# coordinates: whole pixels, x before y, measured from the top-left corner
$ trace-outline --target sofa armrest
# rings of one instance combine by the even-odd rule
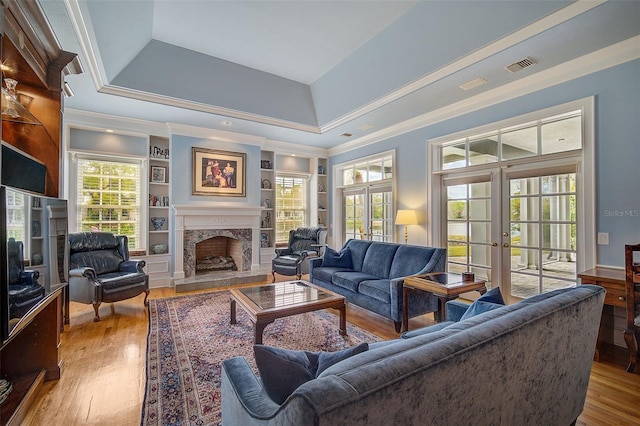
[[[268,395],[244,357],[235,357],[222,361],[222,382],[221,386],[222,396],[222,419],[224,424],[246,424],[255,419],[266,419],[273,416],[280,407]]]
[[[458,322],[462,316],[466,311],[469,308],[470,304],[457,300],[452,300],[445,303],[446,310],[446,317],[448,321]]]
[[[69,272],[69,277],[72,278],[72,277],[79,278],[86,278],[96,282],[97,278],[97,275],[94,269],[90,267],[81,267],[79,268],[71,269]]]
[[[294,252],[289,248],[279,248],[281,249],[276,248],[275,250],[276,256],[279,256],[290,255]]]
[[[83,303],[96,303],[100,302],[99,291],[99,285],[97,282],[97,277],[94,269],[89,267],[82,267],[69,270],[69,298],[71,301]]]
[[[119,269],[122,272],[144,272],[143,269],[146,264],[147,263],[143,260],[127,260],[129,261],[124,261],[120,264]]]
[[[428,263],[418,272],[411,275],[419,275],[434,272],[444,272],[445,270],[446,256],[447,250],[443,248],[437,248]]]

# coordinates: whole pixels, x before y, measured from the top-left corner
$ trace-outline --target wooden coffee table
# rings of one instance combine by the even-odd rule
[[[261,344],[263,331],[266,326],[275,321],[275,319],[323,309],[330,308],[338,309],[340,314],[339,333],[346,336],[346,306],[344,297],[316,286],[304,280],[296,280],[263,285],[231,289],[230,310],[231,324],[236,324],[236,304],[240,305],[249,316],[254,325],[254,344]]]
[[[403,292],[403,330],[408,331],[408,289],[415,289],[430,292],[439,299],[439,308],[437,314],[437,321],[441,322],[446,320],[446,314],[445,305],[447,301],[456,299],[463,293],[476,290],[483,295],[486,291],[486,281],[476,279],[463,282],[462,275],[458,274],[441,272],[443,273],[432,273],[421,275],[407,277],[404,279]]]

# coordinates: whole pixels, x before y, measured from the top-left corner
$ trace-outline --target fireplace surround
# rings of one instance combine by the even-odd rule
[[[209,204],[185,205],[176,205],[172,207],[175,213],[174,239],[175,245],[174,280],[182,280],[195,277],[195,245],[199,242],[218,236],[222,236],[242,241],[242,263],[235,259],[239,272],[260,271],[260,257],[259,224],[262,207],[246,206],[240,206],[222,203],[211,203]]]

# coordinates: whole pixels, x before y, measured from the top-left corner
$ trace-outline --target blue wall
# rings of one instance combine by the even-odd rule
[[[640,243],[640,59],[628,63],[548,88],[534,93],[430,126],[362,148],[329,158],[332,165],[396,148],[397,170],[397,196],[398,208],[411,208],[422,209],[422,223],[426,212],[426,186],[429,161],[427,157],[427,140],[513,117],[590,96],[596,96],[596,202],[597,232],[609,232],[610,246],[597,245],[597,263],[601,265],[624,266],[624,243]],[[422,228],[422,242],[426,244],[426,229]]]

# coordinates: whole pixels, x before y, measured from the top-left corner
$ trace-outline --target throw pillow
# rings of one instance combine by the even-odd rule
[[[505,305],[505,303],[501,294],[500,287],[497,287],[492,289],[473,302],[460,319],[460,321],[491,310],[497,309]]]
[[[322,267],[337,267],[353,269],[352,261],[351,252],[347,247],[343,249],[339,252],[327,246],[323,256]]]
[[[316,352],[288,350],[262,345],[254,345],[254,351],[255,359],[265,391],[274,402],[281,404],[302,384],[317,377],[323,371],[333,365],[356,354],[368,351],[368,343],[363,343],[357,346],[334,352]]]

